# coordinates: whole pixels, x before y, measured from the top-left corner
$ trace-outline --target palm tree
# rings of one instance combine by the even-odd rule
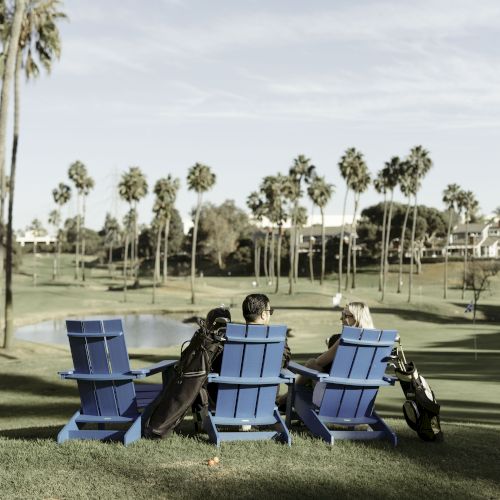
[[[391,228],[394,190],[399,182],[399,178],[401,174],[402,162],[398,156],[393,156],[389,162],[386,162],[382,172],[385,182],[386,189],[390,191],[389,209],[387,217],[387,230],[385,236],[385,241],[383,247],[384,258],[382,292],[381,300],[384,300],[387,276],[389,269],[389,263],[388,259],[389,255],[389,249]]]
[[[177,193],[180,187],[180,179],[171,177],[171,173],[165,178],[160,179],[155,183],[154,191],[156,198],[155,206],[154,210],[162,224],[160,228],[159,237],[164,230],[164,247],[163,270],[163,284],[165,285],[167,281],[168,242],[171,218],[177,195]],[[158,252],[158,275],[159,273],[159,254]]]
[[[137,205],[140,200],[145,197],[148,191],[148,185],[145,177],[139,166],[131,166],[127,172],[123,173],[118,186],[119,195],[128,203],[131,211],[133,210],[133,243],[131,255],[133,273],[135,281],[133,286],[138,286],[138,228]],[[124,263],[124,273],[126,277],[127,272],[126,263]],[[124,254],[127,255],[127,248]],[[127,233],[127,237],[131,236]]]
[[[463,274],[462,299],[463,299],[465,295],[467,271],[468,252],[469,252],[468,246],[469,244],[469,224],[471,217],[475,212],[479,205],[477,199],[472,191],[461,191],[458,195],[458,205],[459,209],[464,211],[464,215],[466,228],[465,235],[464,269]]]
[[[28,228],[32,233],[34,239],[33,248],[33,257],[34,261],[33,274],[33,286],[36,287],[37,285],[37,237],[41,236],[46,233],[40,220],[38,219],[34,219]]]
[[[335,185],[327,183],[324,177],[319,176],[315,176],[309,185],[307,191],[310,198],[314,205],[318,206],[320,210],[321,216],[321,262],[320,285],[323,284],[325,277],[325,265],[326,243],[325,233],[324,212],[325,207],[326,207],[335,191]]]
[[[82,280],[85,281],[85,249],[86,245],[85,230],[86,204],[86,200],[91,190],[94,186],[94,180],[90,176],[86,176],[83,181],[82,189],[81,193],[82,195],[82,226],[83,227],[82,248],[81,254],[82,254],[81,264],[82,270]]]
[[[299,235],[297,229],[297,223],[299,207],[299,203],[302,196],[302,181],[309,182],[314,175],[315,167],[309,163],[311,160],[304,155],[300,154],[294,161],[293,165],[289,171],[289,183],[287,191],[287,196],[292,205],[291,216],[290,247],[289,295],[294,294],[294,283],[297,279],[298,259],[298,241]]]
[[[411,302],[414,255],[414,250],[417,216],[417,203],[418,187],[421,180],[429,171],[433,164],[428,151],[419,145],[412,148],[406,160],[411,170],[417,187],[414,194],[414,204],[412,226],[410,261],[409,287],[408,298],[408,302]]]
[[[254,190],[247,198],[246,203],[252,214],[253,219],[259,222],[263,220],[265,210],[264,206],[264,202],[259,193]],[[258,232],[254,231],[253,241],[254,245],[254,271],[255,277],[257,284],[259,283],[260,273],[260,246],[258,240],[257,233]]]
[[[58,211],[59,210],[52,210],[49,214],[48,221],[49,225],[53,226],[56,232],[58,232],[61,220],[60,219],[60,215]],[[52,280],[55,280],[57,275],[57,251],[54,251],[53,266],[52,276]]]
[[[67,185],[63,183],[59,183],[56,189],[55,187],[52,192],[53,198],[58,207],[58,216],[59,224],[57,228],[57,254],[56,271],[56,275],[59,275],[60,271],[61,242],[61,234],[60,223],[62,219],[61,211],[63,206],[70,200],[71,196],[71,188]]]
[[[134,229],[136,222],[137,216],[136,212],[134,208],[130,208],[123,220],[124,229],[125,237],[124,245],[123,266],[124,293],[124,302],[127,302],[127,296],[128,260],[128,251],[130,236]]]
[[[86,180],[88,176],[86,166],[81,161],[77,160],[70,165],[68,172],[69,179],[74,183],[77,194],[76,200],[77,210],[77,214],[76,218],[77,222],[75,252],[75,279],[78,279],[79,275],[80,244],[81,238],[81,222],[80,209],[81,197],[86,185]]]
[[[454,183],[452,184],[448,184],[446,188],[443,192],[443,196],[442,200],[446,207],[448,212],[448,224],[446,242],[444,250],[445,252],[444,278],[443,289],[443,298],[447,299],[448,271],[448,248],[450,239],[452,223],[457,207],[461,190],[460,186]]]
[[[361,153],[357,151],[354,147],[347,149],[339,161],[338,166],[342,177],[346,183],[346,189],[343,206],[341,232],[339,246],[338,283],[338,292],[341,291],[343,255],[343,251],[345,228],[345,215],[348,195],[352,184],[352,179],[356,172],[360,156],[362,157]]]
[[[356,288],[356,260],[357,224],[357,214],[359,207],[359,202],[361,194],[367,190],[371,182],[371,178],[365,162],[360,152],[358,159],[356,173],[352,180],[350,188],[354,193],[355,200],[351,234],[349,240],[347,259],[347,269],[345,289],[347,290],[350,271],[350,260],[352,255],[353,268],[351,285],[353,289]]]
[[[384,195],[383,210],[382,233],[380,245],[380,258],[379,281],[379,291],[382,292],[382,285],[384,273],[385,239],[386,226],[387,218],[387,192],[386,179],[383,173],[383,170],[380,170],[377,174],[373,181],[373,184],[376,192]]]
[[[196,257],[197,233],[203,193],[212,188],[216,181],[216,175],[212,172],[210,167],[201,163],[197,163],[189,169],[187,178],[188,190],[197,192],[197,204],[195,214],[193,229],[192,247],[191,252],[191,303],[195,305],[195,279]]]
[[[104,243],[105,247],[108,247],[108,268],[111,276],[112,276],[113,254],[113,250],[115,246],[119,244],[120,238],[120,227],[117,219],[111,216],[111,214],[107,213],[105,218],[104,227]]]

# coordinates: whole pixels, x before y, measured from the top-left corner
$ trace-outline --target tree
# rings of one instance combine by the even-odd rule
[[[187,177],[188,189],[197,193],[197,202],[194,220],[192,244],[191,249],[191,303],[195,305],[195,279],[196,257],[196,252],[198,225],[202,203],[202,194],[212,188],[216,181],[216,177],[209,166],[199,163],[197,163],[189,169]]]
[[[350,267],[351,255],[352,257],[353,266],[352,273],[352,280],[351,284],[353,289],[356,288],[356,246],[357,236],[356,232],[357,222],[357,216],[361,194],[366,191],[370,184],[371,180],[368,170],[361,153],[359,153],[356,168],[352,178],[349,188],[353,191],[355,200],[354,205],[354,210],[351,233],[349,239],[347,261],[347,268],[345,288],[347,291],[350,271]]]
[[[67,185],[63,183],[59,183],[57,187],[53,189],[52,193],[54,201],[58,207],[58,216],[59,224],[57,228],[57,253],[55,270],[56,272],[56,277],[60,272],[60,261],[62,237],[60,226],[62,219],[61,211],[63,206],[70,200],[71,196],[71,188]]]
[[[76,235],[75,258],[75,279],[79,279],[79,269],[80,265],[79,261],[80,257],[81,229],[82,222],[80,212],[81,206],[81,197],[86,185],[86,180],[88,176],[86,166],[81,161],[77,160],[71,164],[68,170],[68,176],[75,186],[77,194],[76,202],[77,206],[77,222]]]
[[[415,232],[417,217],[417,199],[418,189],[421,181],[431,168],[433,164],[428,151],[419,145],[412,148],[406,160],[413,177],[416,188],[414,192],[414,205],[412,227],[412,232],[410,248],[410,270],[409,279],[408,302],[411,302],[414,257],[415,249]]]
[[[393,156],[389,162],[386,162],[384,167],[382,170],[382,175],[384,178],[386,187],[390,193],[389,210],[387,216],[387,229],[385,235],[385,240],[383,244],[384,263],[383,268],[382,293],[381,298],[382,302],[384,299],[386,286],[387,276],[389,269],[389,258],[388,260],[392,219],[394,190],[398,184],[402,170],[401,160],[397,156]]]
[[[297,229],[297,223],[300,200],[302,196],[302,181],[308,183],[314,175],[315,167],[310,164],[310,159],[301,154],[294,160],[293,166],[289,169],[289,181],[287,187],[287,197],[292,205],[291,212],[290,247],[289,295],[294,294],[294,283],[297,277],[298,259],[298,239],[299,235]]]
[[[320,176],[315,176],[309,185],[307,192],[313,204],[319,207],[321,215],[321,226],[322,230],[321,237],[321,262],[320,285],[322,285],[325,277],[325,255],[326,241],[325,234],[324,211],[332,196],[335,191],[335,186],[326,182],[325,178]]]
[[[252,214],[253,219],[258,222],[262,222],[265,213],[265,209],[264,202],[260,195],[257,191],[253,191],[247,198],[246,203]],[[257,284],[259,283],[260,273],[260,246],[258,240],[257,231],[254,231],[253,237],[254,255],[254,271],[255,277]]]
[[[60,217],[58,210],[52,210],[49,214],[48,221],[49,225],[53,226],[54,229],[57,235],[58,234],[60,223],[61,222]],[[52,279],[55,280],[57,275],[57,251],[54,251]]]
[[[26,5],[24,1],[17,0],[12,27],[12,36],[16,28],[16,16],[20,10],[21,22],[20,32],[16,43],[13,35],[9,43],[13,50],[18,50],[15,57],[14,78],[14,132],[11,161],[8,216],[6,268],[12,265],[13,240],[12,231],[13,208],[20,124],[20,75],[23,68],[27,80],[40,75],[39,64],[41,64],[49,74],[54,58],[60,58],[61,47],[59,32],[56,21],[66,17],[64,13],[58,11],[60,2],[56,0],[30,0]],[[12,330],[12,270],[6,272],[5,321],[5,330]],[[5,154],[3,150],[0,154],[0,173],[2,193],[1,199],[0,224],[3,224],[4,199],[5,189],[3,172]],[[4,73],[4,87],[9,80]],[[9,64],[9,54],[5,66],[6,72]],[[6,336],[11,336],[13,332],[9,331]],[[4,143],[1,138],[0,142]]]
[[[134,208],[130,208],[126,215],[124,216],[123,223],[125,235],[124,250],[123,270],[124,290],[124,302],[127,302],[127,293],[128,263],[128,249],[130,240],[130,236],[133,232],[136,225],[137,214]]]
[[[443,298],[447,299],[448,279],[448,248],[450,241],[452,222],[456,216],[457,206],[461,189],[458,184],[452,183],[454,184],[448,184],[446,188],[443,192],[443,196],[442,200],[446,207],[448,212],[448,225],[447,229],[446,242],[444,250],[445,254],[443,293]]]
[[[83,181],[82,190],[81,192],[82,196],[82,217],[81,221],[83,229],[82,235],[83,235],[81,242],[82,248],[82,257],[81,261],[82,275],[82,280],[85,281],[85,263],[86,247],[85,228],[86,206],[86,200],[91,190],[94,186],[94,180],[90,176],[86,176]]]
[[[345,228],[345,215],[348,196],[352,183],[353,178],[355,175],[359,164],[362,159],[362,154],[353,147],[347,149],[341,158],[338,165],[341,175],[346,184],[346,190],[343,204],[342,221],[339,245],[339,253],[338,276],[339,281],[338,286],[338,292],[341,291],[343,256],[343,252]]]
[[[31,223],[28,228],[32,233],[34,241],[33,246],[34,271],[33,272],[33,286],[37,287],[37,238],[46,234],[46,231],[43,226],[39,219],[34,219]]]
[[[476,211],[479,205],[472,191],[462,191],[459,192],[457,201],[459,210],[464,212],[464,216],[466,228],[465,235],[464,267],[463,274],[462,299],[464,298],[466,286],[467,266],[469,248],[469,222]]]
[[[120,226],[118,220],[109,213],[106,213],[104,225],[101,234],[103,236],[104,246],[106,248],[108,248],[108,268],[111,276],[112,275],[113,257],[113,251],[115,247],[119,245],[121,241]]]
[[[156,198],[154,209],[158,222],[162,223],[157,238],[161,238],[162,230],[164,233],[164,247],[163,270],[163,284],[165,285],[167,281],[167,270],[168,248],[168,243],[171,219],[176,199],[177,193],[180,187],[180,180],[169,175],[165,178],[160,179],[155,183],[154,191]],[[160,266],[159,260],[160,258],[158,243],[157,241],[158,275]]]
[[[139,166],[133,166],[123,173],[118,186],[119,195],[129,204],[130,209],[129,214],[133,216],[132,221],[133,225],[126,235],[126,248],[128,243],[132,231],[131,257],[134,280],[134,286],[138,286],[138,256],[137,252],[138,244],[138,228],[137,205],[140,200],[145,197],[148,191],[148,185],[145,177]],[[125,289],[126,285],[127,266],[125,261],[124,269],[125,281]],[[124,254],[127,255],[127,247]]]
[[[386,180],[381,169],[377,174],[373,181],[374,187],[377,193],[385,195],[384,196],[383,206],[382,231],[380,246],[379,287],[379,291],[382,292],[382,286],[384,271],[384,249],[386,228],[387,218],[387,191]]]

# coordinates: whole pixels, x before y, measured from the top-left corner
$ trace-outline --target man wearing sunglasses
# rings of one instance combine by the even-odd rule
[[[242,304],[242,313],[247,324],[255,324],[268,325],[274,310],[270,305],[270,299],[264,294],[249,294],[244,300]],[[286,368],[291,357],[291,352],[286,341],[285,342],[285,346],[283,354],[282,366]]]

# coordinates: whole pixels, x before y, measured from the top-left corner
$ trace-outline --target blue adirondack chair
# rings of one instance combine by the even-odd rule
[[[285,325],[257,325],[227,324],[226,339],[224,347],[220,374],[214,373],[209,375],[208,382],[218,384],[218,389],[215,410],[210,409],[203,420],[203,425],[211,440],[219,446],[222,441],[243,440],[277,439],[286,442],[290,447],[291,439],[288,429],[278,411],[275,401],[279,385],[293,383],[294,375],[281,367],[287,329]],[[261,431],[245,431],[223,432],[218,429],[219,426],[266,426],[278,424],[279,430]]]
[[[293,362],[288,367],[293,372],[310,378],[318,383],[313,390],[309,387],[296,384],[292,398],[295,411],[313,434],[322,438],[332,445],[335,439],[356,439],[363,440],[387,438],[396,446],[397,442],[396,434],[391,429],[374,410],[374,403],[380,386],[394,385],[395,379],[384,374],[397,335],[396,331],[362,329],[344,326],[337,351],[329,373],[322,373]],[[368,424],[368,430],[330,430],[326,424],[350,428],[363,424]],[[287,411],[287,423],[290,423],[290,411]]]
[[[59,433],[57,439],[58,443],[73,439],[121,440],[126,445],[141,437],[142,420],[146,418],[148,406],[162,390],[162,384],[133,384],[134,380],[165,371],[175,360],[162,361],[147,368],[131,371],[121,319],[100,321],[80,321],[70,320],[66,321],[67,330],[74,366],[72,371],[59,372],[62,379],[76,380],[81,400],[81,407]],[[83,429],[87,424],[97,424],[98,429]],[[122,429],[130,424],[128,430]]]

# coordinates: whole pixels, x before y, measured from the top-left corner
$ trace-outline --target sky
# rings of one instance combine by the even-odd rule
[[[498,175],[500,145],[500,3],[496,0],[337,1],[261,0],[147,0],[65,0],[63,8],[70,20],[61,22],[62,54],[49,75],[43,74],[35,81],[23,82],[21,101],[21,131],[15,204],[15,229],[24,229],[36,216],[46,225],[49,212],[55,208],[51,192],[59,182],[69,183],[66,170],[75,159],[84,162],[96,184],[87,201],[87,227],[101,228],[107,211],[121,218],[128,208],[119,199],[115,188],[122,174],[131,166],[140,166],[147,178],[151,192],[139,205],[140,223],[150,223],[154,181],[170,173],[182,180],[177,205],[182,217],[187,219],[196,202],[196,195],[186,189],[187,169],[199,161],[210,166],[218,178],[215,186],[203,199],[217,204],[231,198],[244,209],[248,193],[257,189],[263,176],[287,172],[297,154],[305,154],[337,190],[325,213],[341,214],[345,188],[336,164],[347,147],[358,147],[374,175],[394,154],[404,158],[414,145],[424,145],[435,164],[423,182],[418,202],[442,209],[442,190],[451,182],[476,193],[482,214],[489,214],[500,205]],[[381,198],[372,188],[360,198],[362,207],[377,203]],[[74,198],[63,212],[64,217],[76,214]],[[403,201],[402,195],[396,191],[396,201]]]

